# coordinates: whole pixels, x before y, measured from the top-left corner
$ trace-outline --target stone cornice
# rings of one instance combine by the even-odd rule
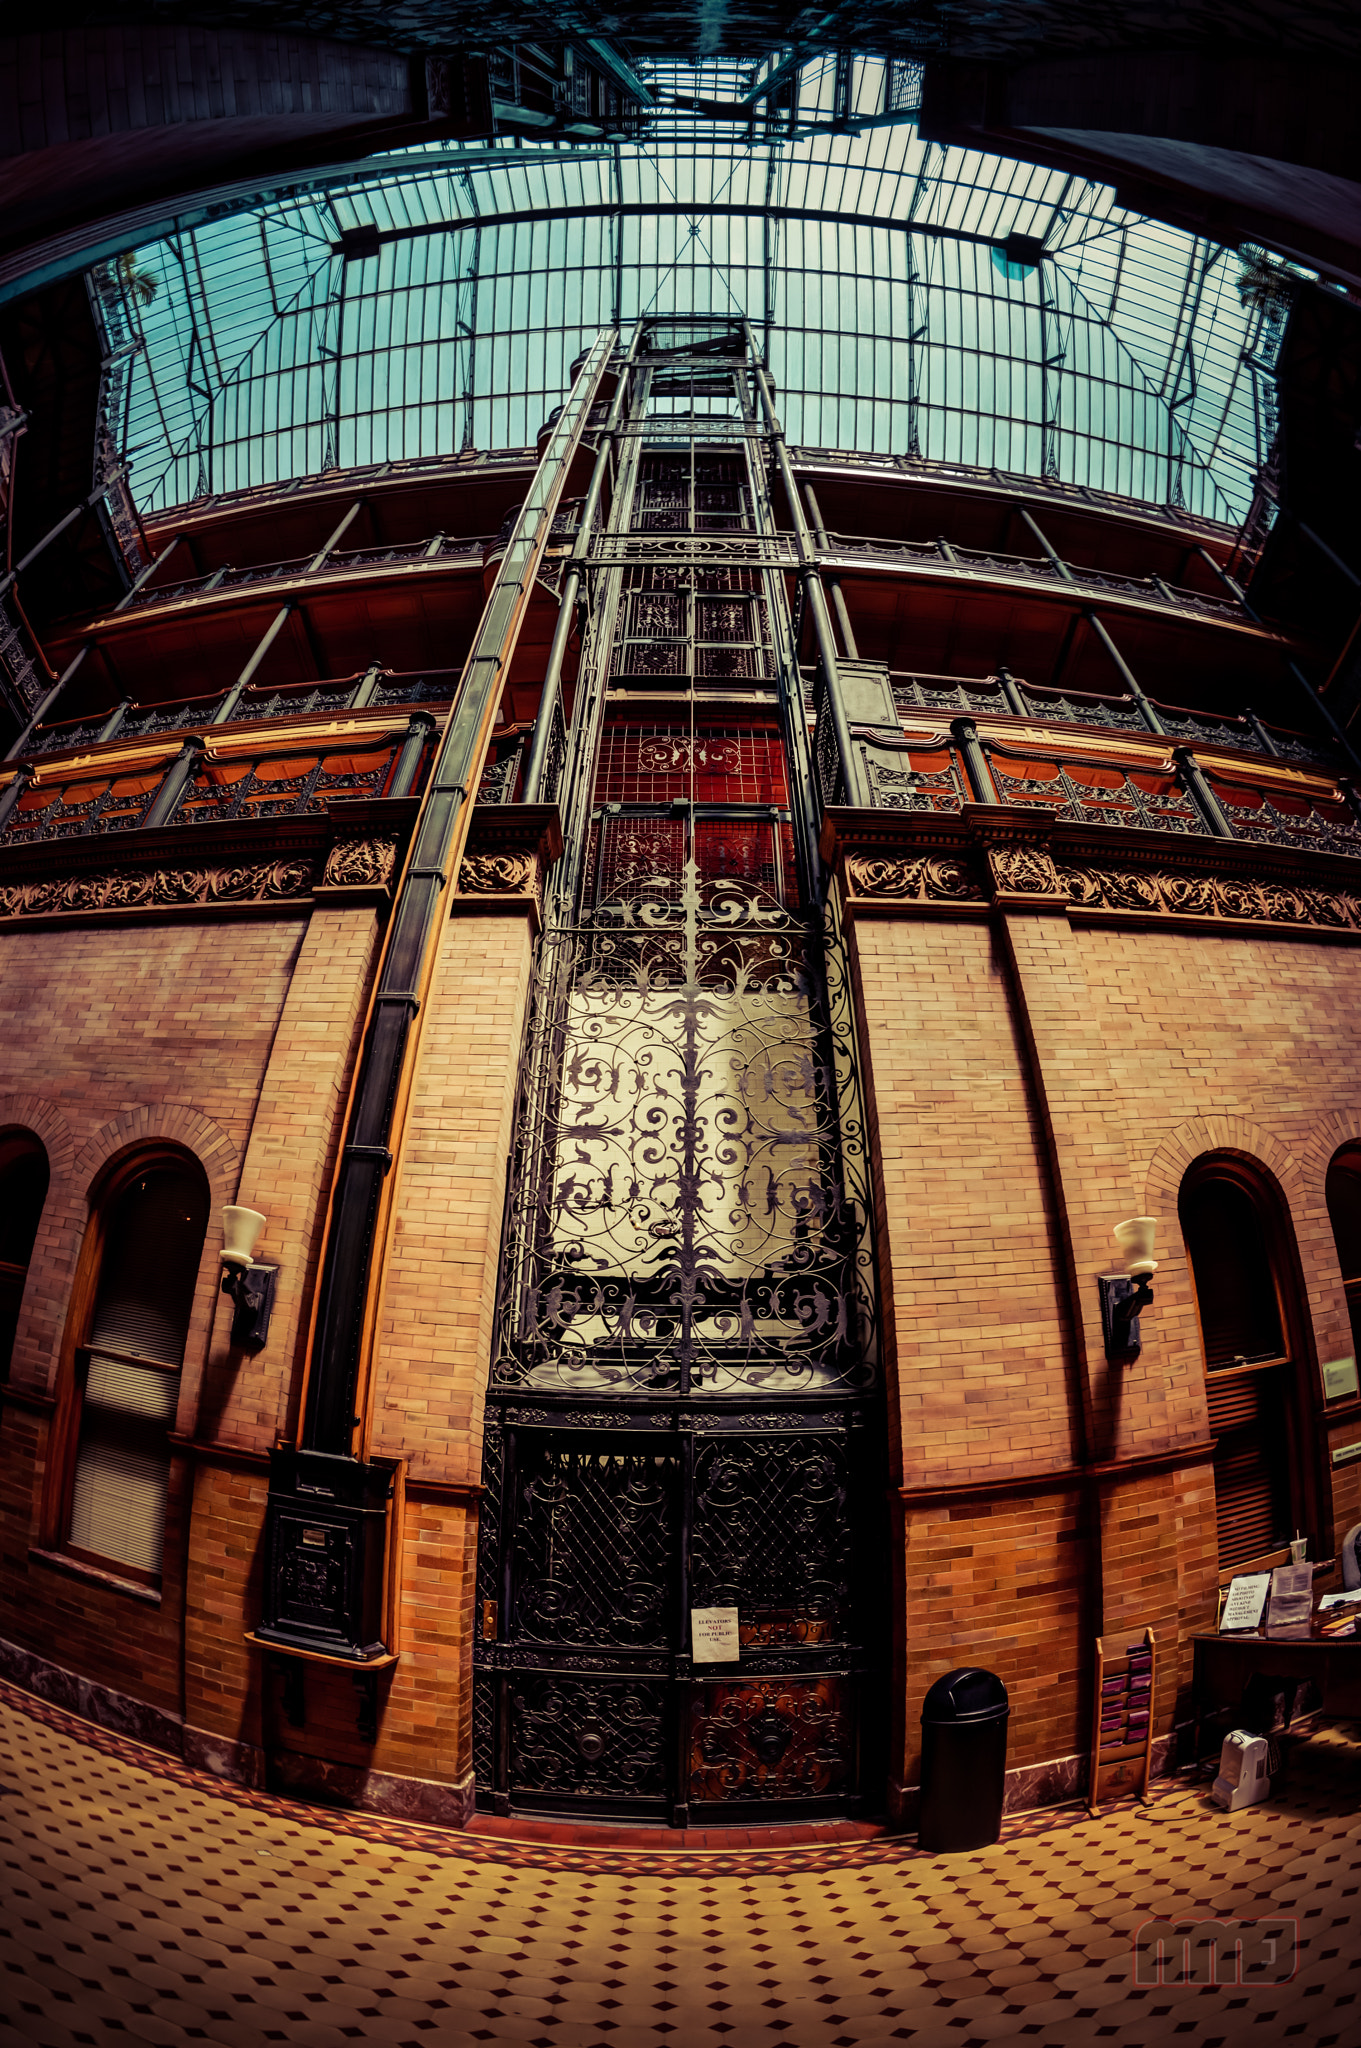
[[[849,916],[987,916],[992,910],[1065,914],[1075,923],[1177,927],[1223,931],[1252,929],[1338,940],[1361,939],[1361,859],[1286,846],[1054,821],[1050,816],[972,804],[957,813],[922,813],[838,808],[827,811],[823,834],[823,856],[836,868]]]
[[[336,802],[321,812],[263,820],[45,840],[0,853],[0,930],[66,925],[109,919],[159,922],[185,916],[297,913],[319,905],[386,903],[417,806],[416,799]]]

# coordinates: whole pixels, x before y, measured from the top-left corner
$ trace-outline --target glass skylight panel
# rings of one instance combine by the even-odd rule
[[[765,116],[719,121],[675,109],[638,142],[579,150],[519,144],[413,153],[327,190],[226,218],[136,252],[137,267],[159,279],[151,306],[131,310],[145,341],[131,380],[126,436],[135,493],[145,510],[335,465],[528,445],[564,393],[570,364],[604,323],[676,311],[748,316],[765,334],[788,435],[804,445],[1041,472],[1231,520],[1242,515],[1261,454],[1250,376],[1242,363],[1261,316],[1242,309],[1233,254],[1117,208],[1110,189],[1026,164],[923,143],[912,124],[800,133],[837,113],[837,62],[804,67],[793,139],[769,139]],[[736,104],[753,66],[651,67],[658,92]],[[856,59],[850,81],[853,114],[879,121],[888,81],[880,60]],[[343,257],[341,236],[368,225],[384,236],[377,255]],[[1014,234],[1045,243],[1039,265],[1001,247]]]

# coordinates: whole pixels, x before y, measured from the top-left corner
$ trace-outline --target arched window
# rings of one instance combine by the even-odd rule
[[[1355,1355],[1361,1359],[1361,1144],[1344,1146],[1333,1158],[1326,1177],[1325,1192],[1339,1262],[1345,1286]]]
[[[7,1378],[30,1258],[49,1184],[49,1168],[46,1150],[37,1138],[27,1131],[11,1131],[0,1135],[0,1379]]]
[[[1214,1462],[1220,1565],[1223,1570],[1266,1555],[1309,1526],[1307,1469],[1302,1447],[1304,1425],[1297,1394],[1298,1317],[1288,1221],[1266,1187],[1243,1161],[1213,1156],[1197,1162],[1184,1179],[1178,1208],[1193,1278],[1206,1367],[1210,1430],[1217,1440]]]
[[[175,1417],[184,1348],[209,1211],[209,1193],[200,1169],[182,1156],[162,1155],[126,1165],[109,1185],[91,1223],[96,1236],[83,1294],[91,1303],[83,1341],[76,1349],[74,1380],[79,1408],[71,1433],[76,1438],[66,1509],[66,1547],[77,1556],[151,1581],[159,1577],[169,1464],[168,1431]]]

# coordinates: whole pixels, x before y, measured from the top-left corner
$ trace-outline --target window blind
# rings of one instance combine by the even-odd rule
[[[69,1542],[79,1549],[149,1574],[160,1569],[169,1469],[167,1431],[175,1416],[185,1339],[207,1219],[207,1195],[193,1176],[170,1169],[149,1171],[123,1191],[107,1221],[105,1247],[91,1328],[82,1412],[73,1483]]]

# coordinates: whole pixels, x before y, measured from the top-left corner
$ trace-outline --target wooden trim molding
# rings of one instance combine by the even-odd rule
[[[1073,1466],[1024,1475],[1011,1475],[950,1485],[930,1485],[895,1488],[896,1496],[906,1507],[957,1504],[1020,1493],[1055,1491],[1091,1485],[1121,1483],[1169,1470],[1206,1463],[1212,1458],[1217,1439],[1206,1439],[1184,1447],[1127,1459]]]
[[[467,1481],[445,1481],[407,1476],[405,1491],[408,1498],[476,1505],[486,1491],[481,1483]]]
[[[192,1437],[172,1431],[167,1433],[167,1440],[174,1452],[218,1463],[268,1471],[270,1464],[269,1452],[223,1442],[198,1440]]]

